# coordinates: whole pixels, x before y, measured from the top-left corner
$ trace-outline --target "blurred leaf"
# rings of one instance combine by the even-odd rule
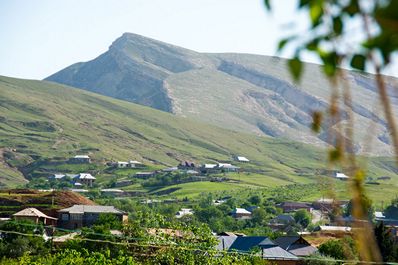
[[[300,0],[299,4],[299,8],[301,8],[308,5],[310,2],[310,0]]]
[[[295,81],[298,81],[300,78],[302,71],[302,67],[303,67],[302,63],[299,58],[300,57],[296,56],[288,61],[288,63],[289,69]]]
[[[349,4],[343,9],[343,12],[346,12],[348,15],[353,16],[359,13],[360,12],[360,8],[359,5],[358,0],[351,0]]]
[[[271,9],[270,0],[264,0],[264,4],[269,12]]]
[[[278,46],[277,52],[278,50],[278,52],[282,50],[288,42],[295,38],[295,36],[291,36],[291,37],[286,38],[279,41]]]
[[[313,131],[317,133],[319,133],[321,128],[321,125],[323,117],[322,113],[318,111],[314,111],[312,114],[313,121],[311,126]]]
[[[323,62],[323,69],[326,75],[330,76],[334,76],[335,75],[338,63],[338,56],[336,52],[324,52],[320,51],[318,52]]]
[[[312,26],[313,28],[317,26],[320,22],[320,17],[321,19],[323,12],[322,7],[323,6],[319,3],[312,2],[310,6],[310,17],[312,22]]]
[[[329,151],[329,155],[328,157],[330,162],[337,162],[341,160],[342,158],[342,153],[340,148],[336,148],[334,149],[333,149]]]
[[[338,15],[338,17],[334,17],[333,20],[333,30],[337,35],[341,35],[343,28],[343,24],[341,19]]]
[[[312,51],[316,51],[318,50],[318,46],[320,39],[318,38],[316,38],[312,40],[306,44],[306,46],[307,50]]]
[[[354,68],[359,70],[364,71],[366,62],[366,58],[365,56],[360,54],[357,54],[352,57],[350,65]]]

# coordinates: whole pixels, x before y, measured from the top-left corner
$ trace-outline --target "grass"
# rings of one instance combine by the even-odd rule
[[[186,198],[184,197],[190,198],[194,198],[205,192],[214,192],[231,191],[235,191],[258,188],[256,186],[244,184],[229,183],[223,182],[214,182],[205,181],[201,182],[194,182],[175,185],[169,186],[155,191],[157,192],[163,190],[177,188],[179,189],[166,196],[169,197],[173,197],[181,199]]]
[[[104,183],[115,177],[119,179],[126,178],[136,170],[118,170],[107,173],[105,163],[109,161],[139,160],[149,165],[150,169],[139,169],[143,171],[178,165],[180,161],[189,160],[198,164],[219,161],[231,161],[232,155],[237,154],[248,157],[252,162],[238,165],[251,174],[229,175],[230,179],[241,180],[240,184],[232,183],[196,182],[178,185],[180,189],[170,195],[179,197],[190,196],[198,196],[203,192],[272,187],[294,183],[315,183],[321,171],[327,169],[326,160],[326,150],[288,140],[257,136],[229,130],[173,115],[146,107],[114,99],[77,89],[48,82],[17,79],[0,77],[0,148],[7,151],[10,158],[5,158],[6,162],[16,166],[29,177],[45,177],[52,173],[94,171],[98,177],[98,181]],[[388,193],[388,198],[395,196],[394,188],[398,188],[397,170],[394,166],[392,158],[374,158],[361,160],[370,177],[391,176],[392,180],[388,185],[377,187],[368,187],[370,196],[379,202],[383,197],[377,189],[383,187]],[[4,163],[0,163],[0,183],[7,186],[23,185],[25,181],[17,170],[5,167]],[[89,154],[93,159],[94,165],[55,164],[77,154]],[[145,190],[138,183],[122,189],[131,190]]]

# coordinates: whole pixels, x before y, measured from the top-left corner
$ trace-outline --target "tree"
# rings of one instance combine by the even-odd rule
[[[254,224],[258,225],[262,225],[266,221],[267,215],[266,211],[265,210],[261,208],[256,208],[258,209],[253,210],[252,215],[252,219],[251,219]]]
[[[352,0],[299,0],[298,10],[307,13],[310,27],[306,32],[287,37],[279,42],[279,50],[283,50],[288,45],[293,45],[295,50],[294,57],[288,61],[288,65],[294,78],[298,81],[303,71],[303,65],[300,59],[302,52],[311,53],[319,58],[323,63],[324,73],[330,78],[333,88],[329,111],[329,120],[338,121],[342,119],[344,113],[340,109],[340,102],[344,102],[344,112],[348,114],[347,122],[340,130],[336,130],[334,134],[334,148],[329,151],[329,161],[333,163],[340,163],[352,178],[351,185],[353,196],[353,215],[356,220],[363,220],[367,219],[367,213],[361,205],[364,192],[364,173],[357,164],[353,143],[353,107],[349,82],[341,68],[348,65],[359,71],[372,70],[375,74],[375,80],[381,104],[395,151],[395,158],[398,166],[398,132],[389,94],[382,73],[391,63],[394,54],[398,52],[398,0],[376,0],[372,1]],[[364,261],[380,261],[381,257],[377,250],[375,238],[372,233],[362,232],[372,230],[371,224],[364,222],[355,223],[361,228],[357,234],[361,257]],[[319,132],[322,126],[323,114],[316,110],[313,114],[312,130]],[[271,10],[270,0],[264,0],[266,7]],[[359,38],[354,38],[356,32],[361,32]],[[341,92],[339,86],[343,87]]]
[[[375,234],[376,238],[381,254],[383,258],[383,261],[387,262],[396,261],[398,258],[398,248],[396,244],[395,243],[394,237],[391,231],[385,226],[383,222],[382,222],[375,227]]]
[[[357,257],[357,251],[355,247],[355,243],[353,239],[349,237],[344,237],[346,238],[335,240],[330,240],[320,245],[318,249],[321,254],[329,256],[334,258],[338,260],[355,260]]]
[[[260,196],[258,195],[254,195],[250,197],[249,200],[250,203],[257,206],[260,205],[260,204],[262,200]]]
[[[311,222],[312,218],[310,213],[304,209],[300,209],[294,213],[294,218],[296,222],[296,223],[300,224],[303,228],[306,228]]]

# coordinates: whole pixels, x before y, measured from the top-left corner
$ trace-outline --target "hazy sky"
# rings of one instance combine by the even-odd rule
[[[295,11],[296,0],[273,1],[275,10],[272,14],[267,14],[263,5],[263,0],[35,0],[0,0],[0,75],[4,75],[24,78],[41,79],[73,63],[90,60],[107,50],[113,41],[125,32],[132,32],[201,52],[238,52],[274,55],[278,41],[281,37],[289,34],[288,29],[296,31],[306,29],[306,19]],[[315,61],[310,57],[306,57],[306,61]],[[288,51],[284,56],[290,56]]]

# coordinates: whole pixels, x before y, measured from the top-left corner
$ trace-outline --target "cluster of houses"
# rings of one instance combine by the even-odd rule
[[[79,187],[83,186],[92,187],[96,179],[96,178],[89,173],[81,173],[77,174],[54,174],[49,177],[50,180],[62,180],[67,179],[72,183],[74,187]]]
[[[297,264],[300,257],[309,256],[318,250],[300,236],[284,236],[280,237],[275,240],[271,240],[267,237],[259,236],[248,236],[238,233],[225,232],[220,234],[215,235],[218,241],[217,250],[224,251],[234,251],[245,253],[256,250],[265,259],[270,260],[280,265],[289,264]],[[128,217],[126,213],[117,209],[112,206],[86,205],[73,205],[73,206],[63,209],[57,211],[57,217],[47,215],[35,208],[27,208],[13,214],[14,220],[29,220],[37,224],[41,223],[49,227],[57,227],[76,231],[69,234],[53,238],[54,243],[57,244],[72,239],[80,233],[77,231],[83,227],[89,227],[97,222],[101,214],[109,214],[114,216],[122,223],[128,222]],[[193,214],[192,209],[183,209],[175,216],[178,218],[185,215],[189,215]],[[167,232],[172,233],[176,236],[183,236],[182,232],[173,230]],[[121,231],[113,230],[111,232],[116,235],[122,235]]]
[[[299,264],[300,258],[307,257],[317,252],[317,248],[313,246],[301,236],[281,236],[274,240],[264,236],[248,236],[232,233],[222,233],[217,236],[218,241],[217,250],[224,251],[247,253],[255,251],[264,259],[269,260],[279,265],[290,265]]]
[[[126,223],[128,220],[128,215],[124,212],[117,209],[113,206],[84,205],[74,205],[68,208],[62,209],[57,212],[57,217],[47,215],[35,208],[26,208],[12,215],[15,220],[28,220],[32,221],[37,224],[42,224],[50,226],[56,226],[60,228],[69,229],[79,229],[83,227],[88,227],[94,224],[99,218],[101,214],[111,214],[118,218],[122,223]]]

